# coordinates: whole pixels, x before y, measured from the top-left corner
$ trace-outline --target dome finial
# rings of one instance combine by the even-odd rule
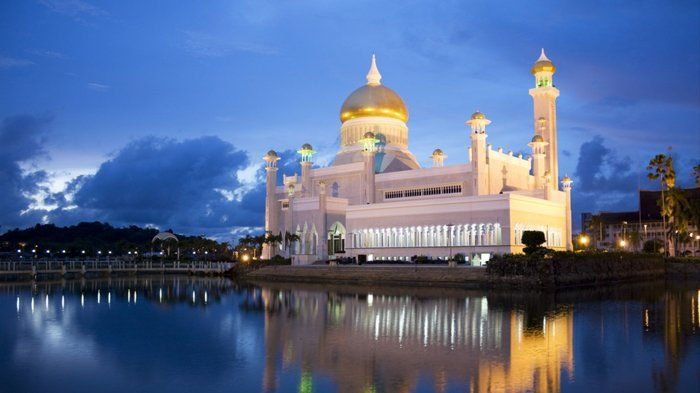
[[[541,48],[541,52],[540,56],[537,61],[552,61],[550,60],[549,60],[545,53],[544,48]]]
[[[381,75],[378,70],[376,63],[376,57],[374,53],[372,56],[371,65],[368,74],[366,75],[367,83],[370,85],[380,85]]]

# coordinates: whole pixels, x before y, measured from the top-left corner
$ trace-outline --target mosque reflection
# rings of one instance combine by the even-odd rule
[[[432,381],[434,391],[444,391],[448,385],[475,392],[500,391],[525,391],[550,392],[559,390],[562,369],[570,376],[574,373],[573,348],[573,326],[574,310],[570,307],[506,308],[503,299],[472,294],[436,298],[376,293],[345,295],[341,293],[264,288],[252,291],[243,308],[254,309],[256,305],[265,312],[266,361],[263,382],[264,391],[277,390],[278,364],[284,369],[296,364],[302,367],[301,386],[310,384],[308,371],[332,376],[340,391],[346,392],[369,391],[415,391],[421,379]]]

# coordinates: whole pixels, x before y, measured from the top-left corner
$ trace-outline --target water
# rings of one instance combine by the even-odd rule
[[[189,392],[202,391],[251,392],[271,391],[290,392],[532,391],[595,392],[696,391],[700,385],[700,283],[649,284],[544,295],[458,290],[336,287],[305,285],[239,285],[225,279],[161,277],[0,285],[0,392]]]

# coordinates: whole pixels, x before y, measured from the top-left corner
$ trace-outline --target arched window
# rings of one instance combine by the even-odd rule
[[[331,196],[334,197],[339,197],[339,184],[336,182],[334,182],[331,187]]]

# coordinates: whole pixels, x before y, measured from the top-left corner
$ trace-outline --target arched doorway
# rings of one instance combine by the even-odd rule
[[[328,232],[327,240],[328,244],[328,255],[341,254],[345,253],[345,246],[346,230],[344,226],[339,222],[335,222],[330,228]]]

